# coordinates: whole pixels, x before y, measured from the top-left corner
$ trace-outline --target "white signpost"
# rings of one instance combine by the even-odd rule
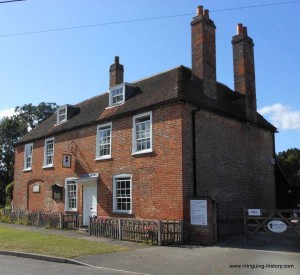
[[[261,216],[261,210],[259,209],[248,209],[248,215],[251,216]]]
[[[208,225],[207,218],[207,200],[191,200],[190,202],[191,224],[194,225],[203,225],[207,226]]]

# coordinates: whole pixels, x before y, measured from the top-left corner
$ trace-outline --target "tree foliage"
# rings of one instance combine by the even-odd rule
[[[49,103],[41,102],[41,103],[36,106],[35,106],[30,103],[31,104],[26,104],[22,106],[17,106],[15,109],[16,114],[22,119],[26,122],[30,130],[34,128],[43,121],[51,116],[56,110],[58,106],[56,103]]]
[[[7,184],[13,181],[14,159],[14,144],[16,141],[27,133],[27,126],[25,122],[17,116],[11,117],[5,117],[0,120],[0,204],[2,205],[5,198],[5,193],[4,191]]]
[[[286,174],[287,172],[288,180],[291,185],[295,185],[300,184],[300,149],[296,148],[292,148],[285,151],[277,153],[277,157],[284,167]]]

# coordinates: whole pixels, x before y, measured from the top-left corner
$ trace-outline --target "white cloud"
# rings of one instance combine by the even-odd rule
[[[9,109],[0,110],[0,119],[2,119],[4,117],[11,117],[14,113],[15,108],[7,108]]]
[[[280,130],[293,130],[297,129],[300,130],[300,110],[296,110],[289,106],[278,103],[275,104],[270,106],[266,106],[258,110],[259,113],[264,116],[268,118],[274,126],[275,126]]]

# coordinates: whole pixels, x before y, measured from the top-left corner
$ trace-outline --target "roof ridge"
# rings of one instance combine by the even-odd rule
[[[181,67],[183,67],[187,69],[191,69],[182,65],[178,65],[180,66],[173,67],[162,72],[161,72],[151,75],[150,76],[139,79],[133,82],[128,82],[128,83],[132,84],[140,82],[146,80],[150,78],[152,78],[165,73],[169,72],[173,70],[178,69]]]

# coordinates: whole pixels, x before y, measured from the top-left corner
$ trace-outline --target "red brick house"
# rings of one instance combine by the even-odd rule
[[[216,81],[215,24],[209,17],[209,12],[198,6],[197,14],[191,23],[192,33],[192,69],[181,66],[135,82],[124,82],[124,69],[117,56],[110,68],[110,86],[108,92],[94,97],[74,106],[68,105],[60,107],[56,113],[22,138],[15,146],[14,210],[33,210],[63,212],[78,212],[83,215],[83,223],[88,224],[88,217],[93,215],[145,219],[162,219],[183,220],[190,239],[211,239],[216,229],[213,220],[217,219],[219,236],[241,231],[242,206],[257,208],[275,208],[275,171],[272,162],[274,158],[274,134],[276,129],[257,113],[253,47],[253,41],[247,34],[247,29],[239,23],[237,35],[232,38],[234,58],[235,91]],[[191,225],[190,201],[199,198],[208,199],[208,225]]]

